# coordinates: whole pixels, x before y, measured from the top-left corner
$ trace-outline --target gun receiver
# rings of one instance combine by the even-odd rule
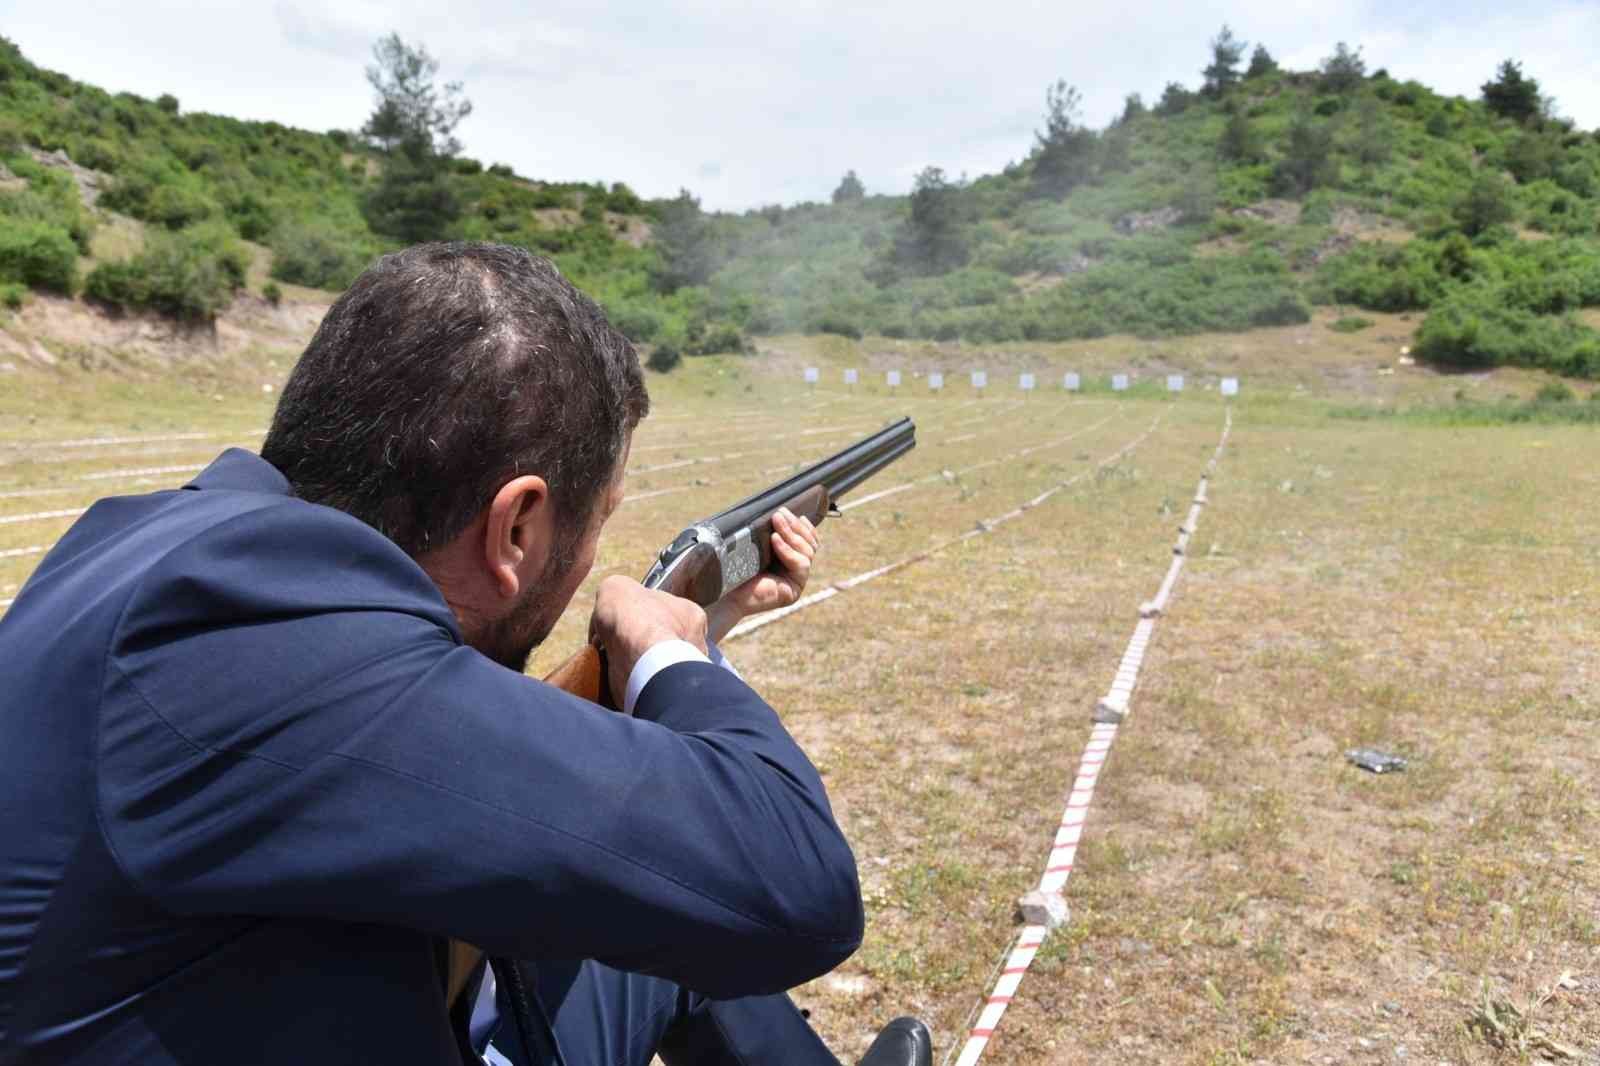
[[[746,499],[682,530],[661,553],[642,583],[709,607],[748,579],[772,566],[771,538],[773,513],[783,507],[820,525],[840,497],[915,447],[915,426],[910,418],[902,418],[879,432]],[[599,649],[589,644],[554,670],[544,680],[586,700],[614,709],[616,704],[609,690],[604,658]]]
[[[797,474],[683,530],[661,553],[642,584],[687,598],[706,608],[771,565],[771,516],[782,507],[817,524],[832,512],[838,498],[915,447],[915,426],[909,418],[903,418],[888,427]]]

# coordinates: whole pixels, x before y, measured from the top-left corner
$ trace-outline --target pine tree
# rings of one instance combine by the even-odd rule
[[[1248,45],[1234,36],[1229,26],[1224,24],[1218,34],[1211,42],[1212,62],[1203,71],[1202,95],[1211,98],[1221,97],[1240,80],[1239,64]]]
[[[853,169],[848,171],[832,194],[832,203],[837,204],[851,204],[863,202],[866,189]]]
[[[681,287],[705,284],[720,264],[720,255],[714,234],[700,207],[699,200],[684,188],[675,199],[658,203],[658,218],[652,229],[653,242],[659,255],[659,261],[653,272],[653,280],[659,290],[669,293]]]
[[[1047,109],[1045,130],[1036,132],[1036,145],[1034,153],[1031,196],[1050,199],[1060,199],[1091,178],[1095,170],[1097,141],[1096,134],[1080,123],[1081,93],[1061,79],[1047,89]]]
[[[1518,62],[1508,59],[1501,63],[1496,78],[1482,86],[1482,97],[1485,104],[1494,113],[1519,123],[1524,123],[1542,113],[1542,102],[1539,91],[1539,83],[1534,79],[1525,77]]]
[[[949,182],[941,168],[929,166],[917,175],[911,195],[909,220],[895,242],[894,256],[899,263],[917,273],[943,273],[964,265],[970,253],[960,186]]]
[[[367,80],[377,95],[376,107],[361,131],[364,137],[387,156],[381,179],[363,200],[363,213],[373,231],[409,242],[420,242],[445,236],[462,211],[450,177],[450,162],[461,146],[453,131],[470,114],[472,105],[462,94],[461,83],[435,84],[439,63],[421,46],[410,46],[393,32],[374,46],[375,62],[366,69]]]
[[[1316,188],[1336,184],[1338,176],[1338,163],[1333,157],[1333,137],[1330,125],[1313,119],[1309,114],[1301,113],[1291,123],[1285,154],[1275,168],[1272,183],[1275,192],[1281,195],[1301,196]]]
[[[1341,40],[1336,46],[1335,53],[1323,60],[1320,66],[1322,91],[1333,94],[1346,94],[1358,87],[1365,79],[1366,65],[1359,46],[1353,50]]]
[[[1276,61],[1267,50],[1264,45],[1257,44],[1245,74],[1245,79],[1253,79],[1277,72],[1279,67]]]

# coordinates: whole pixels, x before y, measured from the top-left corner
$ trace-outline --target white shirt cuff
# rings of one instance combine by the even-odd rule
[[[652,646],[638,660],[629,677],[625,694],[623,711],[632,716],[637,699],[650,680],[663,669],[682,662],[695,662],[710,663],[709,658],[686,640],[666,640]]]

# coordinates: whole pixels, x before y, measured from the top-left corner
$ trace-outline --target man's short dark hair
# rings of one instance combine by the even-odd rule
[[[637,353],[593,301],[576,290],[550,261],[515,246],[433,242],[386,256],[365,271],[330,309],[285,385],[261,455],[286,476],[298,497],[347,512],[380,530],[414,558],[442,546],[462,532],[507,480],[536,473],[549,484],[564,550],[576,542],[621,462],[625,439],[649,408]]]

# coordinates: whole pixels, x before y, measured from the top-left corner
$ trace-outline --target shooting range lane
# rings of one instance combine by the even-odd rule
[[[1004,524],[1022,516],[1058,493],[1099,471],[1114,465],[1134,450],[1154,433],[1169,412],[1165,409],[1157,415],[1148,428],[1093,467],[1056,484],[1006,512],[980,521],[976,527],[871,570],[837,581],[815,593],[809,594],[787,607],[745,620],[729,632],[723,643],[733,641],[837,595],[931,557],[953,546],[990,533]]]
[[[885,415],[878,416],[848,423],[803,429],[785,433],[766,434],[735,440],[717,440],[716,446],[753,445],[753,449],[718,455],[683,455],[690,448],[682,444],[656,445],[656,449],[674,449],[676,458],[640,465],[630,465],[627,472],[631,478],[659,472],[713,464],[766,454],[764,446],[778,441],[801,440],[809,444],[811,438],[829,434],[847,434],[829,447],[830,453],[882,427]],[[954,423],[950,428],[975,424],[993,417],[987,414]],[[917,428],[938,428],[938,423],[919,419]],[[1012,404],[995,412],[1008,411],[1021,404]],[[632,449],[629,458],[636,456],[641,449]],[[796,465],[805,466],[807,462],[803,461]]]
[[[830,409],[826,417],[833,422],[853,423],[878,417],[878,412],[888,408],[917,417],[920,411],[952,413],[979,401],[952,403],[924,397],[897,397],[890,395],[861,396],[841,396],[823,403],[807,405],[780,398],[758,416],[725,417],[718,415],[714,420],[699,416],[660,420],[652,413],[635,431],[632,455],[665,451],[691,451],[696,448],[721,447],[734,443],[729,434],[738,434],[752,442],[774,439],[772,430],[807,429],[818,420],[818,411]],[[685,434],[679,427],[686,423],[707,431]]]
[[[1064,444],[1104,426],[1115,415],[1109,415],[1097,423],[1049,441],[948,472],[951,479],[982,469]],[[928,483],[945,479],[946,475],[943,470],[920,478],[894,485],[846,502],[838,509],[843,513],[898,494]],[[974,439],[985,434],[974,433],[951,439],[950,443]],[[1006,427],[998,427],[990,432],[1001,432]]]
[[[9,452],[33,453],[98,448],[103,447],[225,439],[230,436],[262,436],[267,432],[264,428],[233,432],[205,432],[193,431],[164,434],[90,437],[53,441],[43,440],[39,441],[15,440],[0,442],[0,455]]]
[[[26,578],[26,571],[12,578],[4,572],[28,565],[50,548],[56,538],[96,500],[110,495],[177,487],[185,475],[197,474],[224,447],[258,448],[259,440],[242,440],[236,431],[195,432],[148,436],[111,436],[47,442],[0,442],[0,451],[17,448],[28,454],[19,463],[19,474],[38,473],[32,462],[41,459],[76,464],[84,469],[50,469],[49,484],[18,482],[29,487],[0,489],[0,506],[0,595],[9,596]],[[990,421],[1017,408],[1021,403],[1002,404],[974,417],[965,411],[980,400],[952,404],[935,401],[909,405],[894,396],[859,399],[848,417],[861,419],[858,423],[801,429],[790,433],[753,437],[752,441],[797,439],[811,445],[830,433],[838,436],[825,445],[831,453],[909,406],[939,413],[937,419],[923,418],[920,428],[936,429],[943,423],[964,427]],[[175,465],[102,468],[105,463],[127,462],[129,453],[95,454],[100,448],[177,441],[176,447],[158,449],[163,453],[200,449],[205,461]],[[774,450],[752,451],[685,460],[645,469],[645,473],[760,456],[775,458]],[[626,503],[708,487],[711,483],[702,480],[636,492],[625,499]],[[74,505],[30,511],[26,502],[42,496],[77,496]],[[5,535],[20,526],[53,523],[56,529],[42,537],[34,530],[21,542]],[[778,428],[793,426],[804,411],[773,416],[770,410],[762,413]],[[37,456],[30,453],[62,448],[81,450],[85,455]],[[804,460],[767,468],[760,476],[805,465]],[[595,580],[620,568],[612,567],[596,571]],[[739,429],[753,426],[748,413]],[[832,406],[832,400],[812,406]],[[262,429],[241,432],[263,434]]]
[[[756,471],[757,478],[768,478],[786,471],[798,471],[841,449],[856,440],[879,428],[897,412],[881,414],[875,421],[861,423],[861,429],[828,445],[827,451]],[[628,468],[630,479],[655,473],[743,458],[754,458],[765,453],[757,450],[718,456],[684,459],[652,466]],[[624,497],[623,503],[639,502],[661,496],[680,493],[699,488],[715,487],[712,481],[697,480],[656,488],[644,486]],[[986,415],[957,422],[948,427],[941,427],[939,423],[927,420],[919,421],[917,427],[923,441],[930,430],[962,427],[986,420],[990,417]],[[789,437],[808,437],[824,430],[785,435]],[[966,434],[963,439],[971,439],[985,434]],[[764,438],[768,440],[782,440],[784,436]],[[847,427],[830,427],[830,431],[837,431]]]
[[[909,453],[908,462],[920,459],[935,466],[935,470],[909,483],[906,488],[942,481],[946,470],[941,466],[947,457],[939,451],[940,446],[953,441],[934,436],[941,427],[929,419],[917,424],[918,448]],[[624,498],[624,503],[641,502],[658,497],[708,489],[716,490],[717,494],[704,505],[708,510],[724,504],[727,490],[710,481],[702,480],[632,493]],[[1098,423],[1067,435],[953,472],[957,476],[969,469],[981,468],[1060,444],[1106,425],[1114,415],[1109,415]],[[852,441],[846,440],[830,446],[830,453],[821,453],[755,471],[756,480],[765,480],[802,469]],[[596,565],[582,587],[592,595],[594,585],[610,574],[641,572],[644,565],[606,559]],[[994,419],[1022,405],[1017,403],[995,407],[992,412],[951,422],[941,428],[954,429]],[[1003,423],[978,433],[965,434],[959,439],[968,440],[1004,432],[1015,432],[1015,427]],[[876,427],[899,411],[896,407],[879,418]],[[1063,409],[1062,414],[1087,405],[1074,402]],[[741,483],[738,492],[744,493],[756,486]],[[877,497],[869,496],[855,503],[870,502]],[[840,511],[849,511],[852,505],[847,503]],[[885,495],[892,495],[902,490],[897,488]],[[680,509],[684,506],[681,501],[673,501]]]
[[[1120,728],[1131,710],[1131,699],[1158,619],[1165,610],[1187,557],[1187,545],[1197,528],[1201,511],[1206,504],[1209,480],[1223,454],[1232,430],[1232,407],[1227,408],[1220,439],[1199,480],[1188,515],[1179,528],[1171,564],[1155,598],[1139,607],[1140,618],[1126,647],[1108,693],[1094,706],[1092,727],[1037,887],[1018,902],[1025,923],[1003,954],[988,996],[975,1008],[976,1020],[969,1020],[967,1036],[955,1066],[975,1066],[986,1049],[1038,951],[1051,931],[1070,920],[1064,891],[1071,874],[1098,779]],[[948,1064],[957,1046],[952,1045],[944,1060]]]

